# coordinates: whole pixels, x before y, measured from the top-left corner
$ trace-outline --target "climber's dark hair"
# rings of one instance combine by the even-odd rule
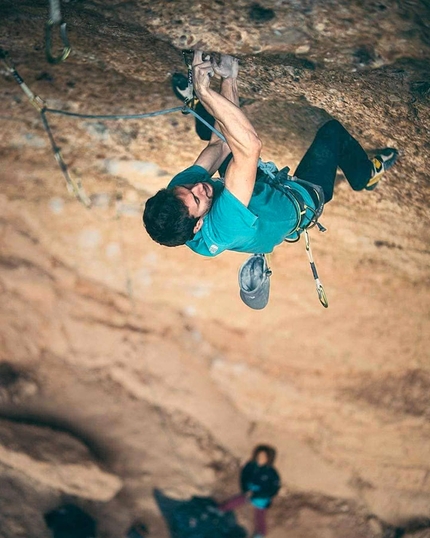
[[[254,449],[252,455],[252,460],[255,461],[257,460],[257,457],[260,452],[265,452],[267,456],[268,461],[267,465],[273,465],[274,461],[276,457],[276,449],[273,447],[268,445],[260,444],[262,445],[257,445]]]
[[[143,214],[143,222],[146,229],[151,238],[159,244],[172,247],[184,244],[194,236],[194,228],[198,220],[198,217],[190,217],[188,209],[184,202],[175,196],[174,189],[163,189],[147,200]]]

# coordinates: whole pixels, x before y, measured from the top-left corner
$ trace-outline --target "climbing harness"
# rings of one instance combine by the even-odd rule
[[[80,179],[74,180],[71,176],[67,166],[56,143],[47,117],[48,113],[84,119],[115,120],[127,120],[148,118],[180,111],[185,114],[191,114],[204,124],[222,140],[226,142],[224,135],[200,116],[194,109],[198,101],[193,88],[191,51],[183,51],[183,57],[188,69],[188,96],[185,100],[183,106],[152,112],[140,114],[125,114],[103,115],[84,114],[49,108],[43,100],[32,92],[18,73],[7,52],[0,48],[0,57],[8,71],[19,85],[30,101],[40,114],[43,126],[48,135],[53,153],[67,184],[68,190],[84,205],[89,209],[93,205],[91,199],[85,192]],[[285,167],[279,171],[273,162],[264,162],[259,158],[258,169],[269,178],[268,182],[286,194],[294,204],[298,214],[297,228],[291,233],[298,235],[292,240],[286,242],[297,242],[303,232],[305,232],[306,248],[310,261],[312,270],[317,286],[317,290],[320,301],[324,308],[328,306],[326,295],[317,273],[312,257],[307,229],[317,225],[322,232],[327,230],[317,221],[323,210],[324,202],[322,189],[318,186],[297,178],[288,175],[289,169]],[[287,181],[295,181],[305,187],[317,203],[315,209],[307,205],[297,192],[288,187]],[[308,223],[304,223],[306,211],[310,211],[312,215]],[[55,0],[50,5],[56,4],[59,8],[59,1]],[[58,19],[58,13],[54,16]]]
[[[274,163],[270,162],[259,162],[259,168],[267,178],[263,180],[287,195],[296,207],[297,217],[297,224],[295,230],[289,235],[293,235],[293,239],[285,238],[284,240],[290,243],[299,241],[302,233],[304,233],[305,239],[305,246],[312,272],[315,281],[317,293],[321,304],[326,308],[328,307],[328,300],[323,285],[319,279],[317,270],[313,259],[308,230],[316,225],[321,233],[327,230],[318,220],[323,211],[324,205],[324,193],[322,187],[289,175],[289,168],[285,167],[279,171]],[[293,181],[305,187],[312,197],[315,204],[315,209],[306,204],[304,200],[299,193],[291,188],[288,183]],[[307,211],[311,212],[312,216],[306,224]]]
[[[289,167],[284,167],[279,172],[274,162],[263,162],[260,160],[258,166],[260,171],[263,172],[263,176],[260,175],[257,179],[269,184],[286,195],[293,203],[296,209],[297,215],[297,223],[296,228],[288,235],[293,236],[297,233],[297,237],[290,239],[286,238],[286,242],[295,242],[299,240],[301,234],[306,229],[312,228],[316,225],[322,232],[327,230],[317,221],[323,212],[324,204],[324,193],[321,186],[300,179],[294,176],[289,175]],[[311,196],[315,204],[315,208],[308,205],[298,191],[291,188],[289,183],[294,182],[304,187]],[[313,215],[309,218],[306,212],[310,212]],[[308,221],[305,225],[306,219]]]
[[[63,62],[69,55],[71,51],[71,49],[67,34],[67,27],[61,16],[60,0],[50,0],[50,17],[46,23],[45,32],[45,47],[46,57],[49,63],[56,64]],[[57,56],[53,56],[52,51],[52,33],[55,27],[59,26],[60,36],[63,46],[63,51]]]

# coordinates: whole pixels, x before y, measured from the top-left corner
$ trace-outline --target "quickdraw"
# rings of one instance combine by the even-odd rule
[[[66,180],[68,190],[76,196],[85,206],[90,207],[91,203],[90,199],[86,194],[79,179],[75,181],[71,178],[66,164],[61,154],[60,149],[55,142],[50,126],[46,117],[46,114],[49,110],[43,100],[38,95],[34,94],[24,81],[17,71],[7,52],[0,48],[0,58],[3,62],[7,70],[13,77],[28,98],[30,102],[37,110],[40,114],[43,125],[48,135],[54,155]]]
[[[315,282],[317,293],[321,304],[326,308],[328,307],[328,300],[323,286],[319,278],[317,270],[314,262],[310,245],[310,240],[309,235],[307,229],[304,230],[306,251],[309,259],[311,269]]]
[[[184,99],[184,108],[182,112],[185,114],[189,113],[190,109],[195,110],[196,106],[199,101],[194,91],[193,82],[192,66],[194,51],[192,50],[183,50],[182,53],[185,64],[187,68],[187,79],[188,85],[187,90],[187,94]]]
[[[50,0],[50,17],[45,28],[45,47],[46,57],[49,63],[54,64],[58,64],[64,61],[69,56],[71,49],[67,34],[67,28],[66,24],[62,19],[59,0]],[[52,53],[52,35],[53,29],[58,26],[59,27],[61,40],[63,45],[63,50],[59,55],[55,56]]]

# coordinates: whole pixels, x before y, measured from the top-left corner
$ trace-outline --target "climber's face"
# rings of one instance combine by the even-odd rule
[[[181,185],[175,188],[175,193],[178,198],[182,200],[189,210],[189,216],[198,218],[202,217],[208,213],[213,203],[213,188],[208,182],[199,182],[201,183]]]

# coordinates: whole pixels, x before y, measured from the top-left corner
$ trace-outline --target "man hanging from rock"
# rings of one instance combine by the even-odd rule
[[[258,167],[262,144],[256,130],[239,107],[237,80],[239,67],[238,60],[228,55],[222,55],[218,64],[207,57],[199,50],[193,54],[193,77],[194,89],[200,102],[216,120],[215,127],[226,137],[224,142],[214,133],[192,166],[177,174],[166,187],[147,200],[143,215],[143,221],[147,231],[154,241],[167,246],[177,246],[185,244],[195,252],[204,256],[215,256],[226,250],[250,253],[269,253],[280,243],[297,239],[303,229],[312,223],[321,201],[316,194],[316,188],[323,191],[325,204],[332,199],[336,172],[339,167],[354,190],[373,190],[383,174],[397,159],[398,151],[387,147],[371,160],[357,142],[337,120],[331,120],[321,127],[292,177],[285,174],[282,179],[283,189],[268,180],[268,175]],[[220,93],[210,87],[214,74],[222,78]],[[218,169],[221,179],[211,179]]]
[[[280,478],[278,473],[274,467],[274,461],[276,456],[276,452],[274,448],[268,445],[257,445],[254,450],[250,461],[243,467],[240,477],[240,484],[242,493],[227,500],[218,507],[221,512],[226,512],[234,510],[249,501],[254,508],[254,531],[253,538],[264,538],[267,532],[266,515],[266,511],[271,505],[273,499],[277,494],[280,488]]]

